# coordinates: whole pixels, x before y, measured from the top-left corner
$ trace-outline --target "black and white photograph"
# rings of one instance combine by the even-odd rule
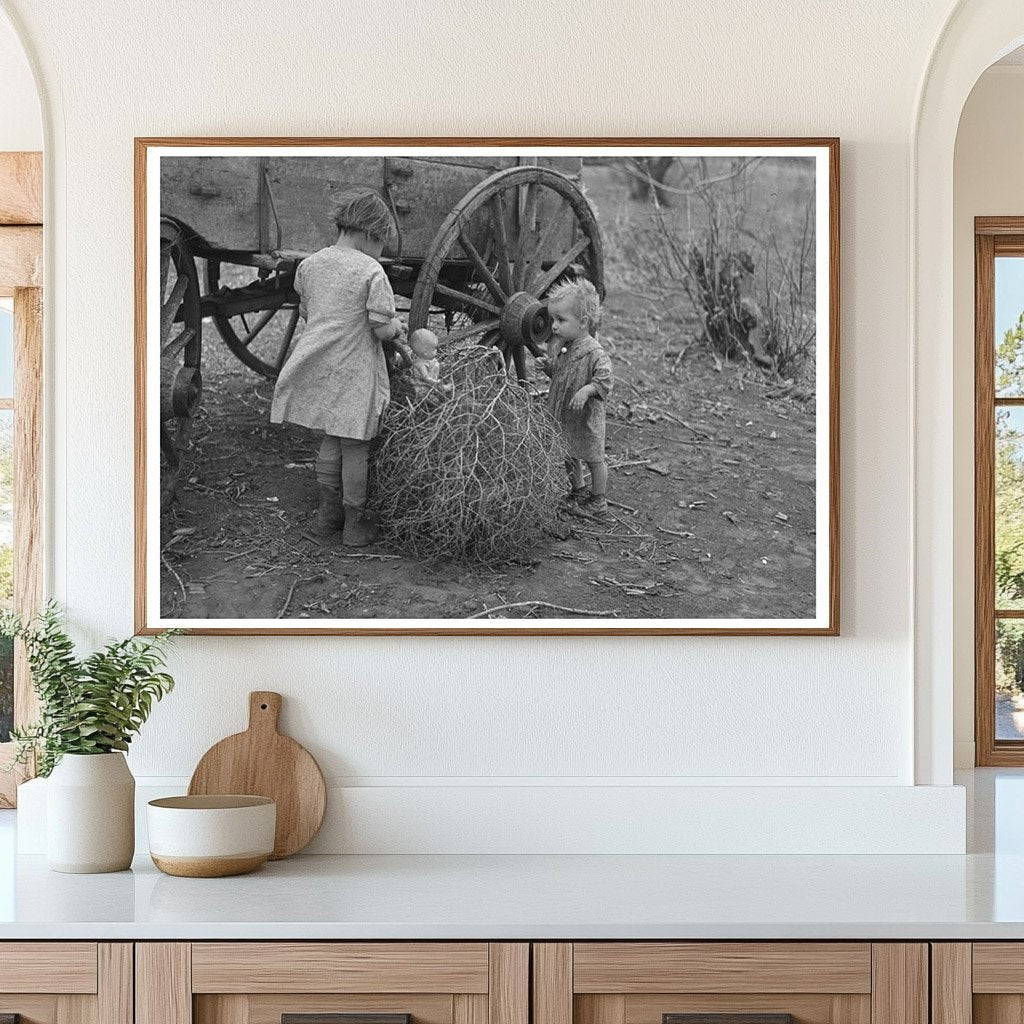
[[[137,146],[137,610],[139,631],[361,633],[837,633],[838,629],[838,140],[520,140],[290,140],[138,139]]]

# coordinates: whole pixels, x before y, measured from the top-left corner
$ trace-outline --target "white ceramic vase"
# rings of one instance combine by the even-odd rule
[[[130,867],[134,852],[135,830],[134,819],[135,781],[121,752],[88,755],[65,754],[49,776],[47,783],[47,859],[49,867],[55,871],[73,873],[98,873],[124,870]]]

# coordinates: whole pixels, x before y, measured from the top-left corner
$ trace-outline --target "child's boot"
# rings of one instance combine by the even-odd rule
[[[364,547],[375,542],[379,536],[380,530],[375,518],[372,514],[366,512],[365,506],[344,505],[344,527],[342,537],[342,542],[345,546],[354,547]]]
[[[312,532],[318,536],[327,537],[343,529],[345,521],[345,509],[341,490],[321,484],[319,488],[319,503],[312,528]]]
[[[608,502],[606,496],[602,494],[591,494],[580,503],[580,507],[583,511],[596,518],[603,518],[607,516],[608,512]]]

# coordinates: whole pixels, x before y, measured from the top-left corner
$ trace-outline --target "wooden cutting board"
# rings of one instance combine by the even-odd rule
[[[257,691],[249,694],[249,724],[247,730],[227,737],[216,744],[201,758],[192,776],[188,791],[189,795],[234,794],[260,795],[273,798],[278,806],[274,851],[270,859],[281,859],[300,851],[310,842],[320,828],[326,809],[326,789],[322,772],[312,755],[296,741],[277,732],[282,700],[280,693]]]

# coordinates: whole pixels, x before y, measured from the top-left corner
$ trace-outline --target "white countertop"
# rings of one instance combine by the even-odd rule
[[[13,891],[0,896],[0,938],[226,939],[592,939],[607,938],[696,939],[1024,938],[1024,856],[884,856],[880,857],[524,856],[446,856],[300,857],[267,865],[252,875],[226,879],[195,880],[167,877],[141,859],[130,872],[76,877],[49,872],[42,857],[22,857],[18,863]]]
[[[132,870],[109,875],[62,875],[49,871],[42,856],[13,856],[13,813],[0,811],[0,938],[183,939],[923,939],[1024,938],[1024,772],[978,772],[958,780],[968,786],[971,853],[964,856],[306,856],[268,864],[252,875],[226,879],[180,879],[161,874],[147,858],[137,857]]]

